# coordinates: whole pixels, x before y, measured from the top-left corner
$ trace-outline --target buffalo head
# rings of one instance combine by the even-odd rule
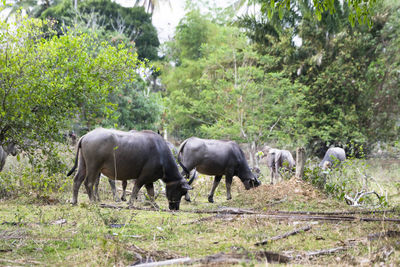
[[[5,149],[5,150],[7,153],[13,155],[11,156],[16,156],[17,152],[17,151],[16,147],[14,143],[9,143],[11,144],[8,144],[6,148]]]
[[[257,187],[261,185],[261,181],[258,179],[261,174],[261,172],[259,168],[255,167],[253,168],[251,168],[251,177],[247,179],[243,179],[242,181],[244,185],[246,190],[248,190],[252,188]]]
[[[180,203],[182,196],[184,196],[187,192],[187,191],[192,189],[192,188],[188,183],[186,180],[182,179],[181,180],[173,182],[167,183],[166,188],[166,195],[169,202],[169,209],[172,210],[179,210]]]

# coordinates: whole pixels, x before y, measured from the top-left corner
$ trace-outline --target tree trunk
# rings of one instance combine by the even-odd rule
[[[296,151],[296,177],[300,179],[302,179],[304,174],[304,168],[306,160],[306,158],[305,149],[302,147],[298,147]]]

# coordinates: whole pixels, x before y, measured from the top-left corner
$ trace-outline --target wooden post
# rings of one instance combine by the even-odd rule
[[[303,178],[304,172],[304,168],[306,160],[306,158],[305,149],[302,147],[298,147],[296,151],[296,178],[301,179]]]

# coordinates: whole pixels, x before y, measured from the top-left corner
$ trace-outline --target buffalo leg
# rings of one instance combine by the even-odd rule
[[[148,193],[150,200],[150,201],[154,208],[159,209],[159,207],[156,203],[155,200],[155,196],[153,183],[148,183],[150,184],[145,184],[146,189]]]
[[[82,183],[85,178],[85,174],[84,170],[80,170],[79,168],[79,170],[76,174],[74,178],[73,189],[73,195],[72,204],[75,205],[77,204],[78,195],[79,189]]]
[[[132,193],[130,199],[128,203],[128,206],[133,206],[134,200],[138,199],[137,198],[138,193],[142,186],[144,185],[143,182],[140,181],[140,179],[136,179],[138,180],[135,180],[134,189],[133,187]]]
[[[95,195],[94,188],[95,183],[98,183],[100,176],[100,174],[98,173],[91,172],[87,172],[87,176],[85,180],[85,185],[89,198],[91,202],[95,202],[97,200]]]
[[[185,195],[185,199],[187,202],[191,202],[190,196],[188,191]]]
[[[275,179],[277,184],[281,179],[282,181],[282,175],[280,170],[282,165],[281,163],[280,165],[278,161],[276,161],[275,170]]]
[[[197,176],[197,171],[194,169],[188,174],[192,174],[192,176],[189,181],[188,184],[191,185],[195,179],[196,179],[198,175]],[[185,195],[185,199],[187,202],[191,202],[190,196],[188,191]],[[188,176],[187,178],[189,178]]]
[[[275,173],[274,167],[270,167],[271,179],[270,184],[273,184],[274,182],[274,171]]]
[[[95,200],[99,202],[100,200],[100,198],[98,190],[100,179],[100,174],[99,174],[97,179],[96,180],[94,184],[94,196]]]
[[[231,176],[227,176],[227,174],[225,178],[226,186],[227,196],[227,200],[230,200],[232,198],[231,193],[231,188],[233,177]]]
[[[126,191],[128,182],[125,180],[121,182],[123,183],[122,184],[123,192],[121,198],[122,201],[126,201]]]
[[[77,204],[79,189],[83,181],[85,180],[86,176],[86,164],[84,159],[82,155],[80,153],[79,160],[78,170],[74,178],[73,189],[73,193],[72,204],[75,205]]]
[[[210,203],[214,203],[214,200],[213,199],[214,193],[221,180],[222,176],[215,176],[212,188],[210,193],[208,197],[208,200]]]
[[[116,181],[112,179],[108,179],[108,181],[110,185],[114,200],[116,201],[114,202],[119,202],[121,201],[118,196],[117,194],[116,185]]]

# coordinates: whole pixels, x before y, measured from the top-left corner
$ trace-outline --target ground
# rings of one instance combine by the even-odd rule
[[[156,185],[158,196],[156,201],[162,210],[152,210],[143,193],[135,205],[138,209],[126,209],[126,203],[114,203],[108,183],[104,178],[100,187],[101,204],[90,204],[87,196],[81,187],[77,206],[70,206],[71,192],[68,186],[62,191],[39,197],[34,191],[23,196],[3,198],[0,202],[0,266],[43,265],[86,266],[124,266],[147,261],[159,261],[186,257],[190,257],[192,265],[264,265],[266,261],[306,265],[338,264],[343,265],[370,265],[375,264],[400,265],[400,221],[384,221],[400,218],[400,212],[395,204],[380,209],[381,213],[365,213],[362,208],[349,207],[344,201],[327,195],[307,182],[293,178],[271,186],[267,177],[262,178],[263,185],[255,189],[245,190],[239,179],[235,178],[232,190],[233,200],[226,200],[224,179],[217,190],[213,205],[207,202],[207,195],[213,182],[210,177],[201,176],[194,184],[191,203],[182,200],[180,212],[167,212],[168,205],[161,182]],[[384,181],[391,185],[399,172],[391,165],[385,168]],[[257,246],[258,242],[306,227],[310,229]],[[397,202],[398,191],[393,190],[390,201]]]

